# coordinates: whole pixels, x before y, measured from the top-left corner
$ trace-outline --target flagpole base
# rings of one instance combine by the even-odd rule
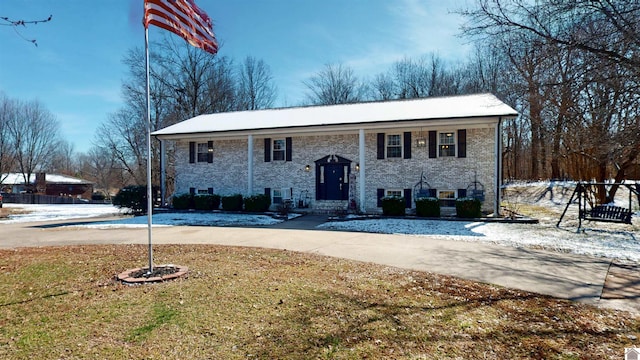
[[[149,272],[149,268],[137,268],[124,271],[116,276],[117,280],[125,284],[139,284],[163,282],[177,279],[183,277],[187,277],[188,273],[188,267],[178,265],[168,264],[166,265],[157,265],[153,267],[153,271]]]

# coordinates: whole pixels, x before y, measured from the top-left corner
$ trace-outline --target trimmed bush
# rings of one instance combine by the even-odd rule
[[[428,197],[415,200],[416,206],[416,215],[420,217],[440,217],[440,208],[439,199],[434,197]]]
[[[97,191],[99,192],[93,192],[91,196],[91,200],[98,201],[103,201],[106,199],[106,195],[104,193]]]
[[[247,212],[264,212],[268,211],[271,204],[271,199],[269,195],[261,194],[250,196],[244,199],[244,207]]]
[[[128,208],[131,213],[135,215],[147,214],[147,185],[130,185],[121,189],[112,200],[112,204],[120,208]],[[158,189],[154,188],[154,192]]]
[[[243,207],[243,198],[241,194],[235,194],[233,195],[228,196],[224,196],[221,198],[222,208],[223,210],[228,211],[242,211]]]
[[[456,216],[462,218],[477,218],[482,217],[481,206],[481,201],[477,199],[473,198],[465,197],[467,198],[460,198],[456,199]]]
[[[194,205],[196,210],[216,210],[220,207],[221,196],[214,194],[206,194],[204,195],[198,195],[194,196]]]
[[[192,194],[184,193],[186,194],[182,194],[173,196],[172,201],[173,208],[178,210],[195,209],[194,197]]]
[[[383,211],[383,215],[390,216],[405,216],[405,201],[404,197],[382,197],[381,202]]]

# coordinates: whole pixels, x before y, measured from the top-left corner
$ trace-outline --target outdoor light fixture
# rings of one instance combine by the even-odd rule
[[[306,165],[304,169],[307,173],[308,172],[310,171],[310,165]]]
[[[356,163],[355,167],[355,171],[358,172],[360,169],[359,163]]]
[[[416,140],[416,147],[420,148],[422,147],[426,147],[427,145],[427,140],[425,135],[423,132],[422,128],[421,127],[419,135]]]

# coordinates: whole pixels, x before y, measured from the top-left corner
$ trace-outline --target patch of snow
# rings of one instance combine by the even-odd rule
[[[562,227],[558,228],[550,224],[528,224],[494,223],[435,220],[378,219],[380,220],[358,220],[334,222],[328,222],[318,227],[324,229],[392,234],[405,234],[425,237],[425,242],[431,237],[456,241],[480,242],[519,247],[530,247],[602,257],[633,261],[640,261],[640,237],[637,232],[625,230],[620,225],[617,230],[610,226],[601,229],[589,227],[578,233],[575,227]]]
[[[261,226],[277,224],[284,220],[279,220],[267,215],[240,214],[220,213],[157,213],[152,216],[152,225],[160,227],[163,226]],[[145,215],[116,220],[96,222],[92,224],[78,225],[82,227],[98,228],[102,229],[109,228],[138,227],[148,227],[148,217]]]
[[[4,203],[3,207],[19,209],[24,212],[10,215],[6,220],[0,219],[0,224],[7,223],[32,222],[40,221],[59,220],[78,219],[104,216],[117,215],[121,214],[120,209],[112,205],[102,204],[54,204],[50,205],[34,204],[24,204]]]

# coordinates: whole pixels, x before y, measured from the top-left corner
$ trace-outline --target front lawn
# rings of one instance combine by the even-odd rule
[[[637,344],[640,333],[640,318],[629,313],[598,309],[590,306],[445,276],[285,251],[213,246],[155,246],[156,264],[171,263],[188,266],[191,272],[187,279],[144,286],[126,286],[112,280],[120,271],[145,265],[146,247],[136,245],[109,245],[36,248],[0,250],[0,359],[234,359],[377,359],[514,358],[579,359],[623,358],[624,348]]]

